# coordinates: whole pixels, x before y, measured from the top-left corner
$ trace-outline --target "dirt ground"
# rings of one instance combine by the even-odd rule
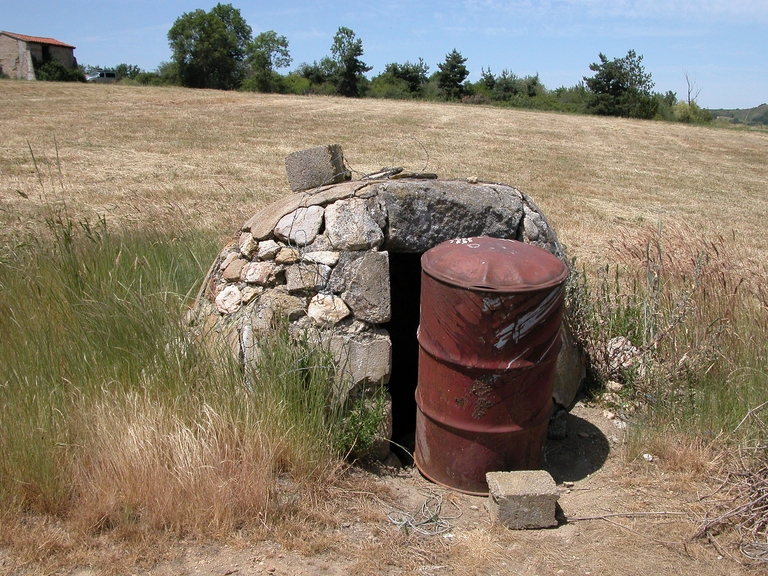
[[[171,541],[164,559],[148,563],[139,557],[116,571],[160,576],[181,574],[200,576],[256,575],[441,574],[533,575],[562,574],[618,574],[622,575],[677,574],[711,575],[759,573],[759,567],[746,567],[725,542],[690,539],[705,511],[699,499],[713,488],[656,454],[631,460],[626,457],[626,432],[620,419],[609,419],[602,408],[579,403],[566,418],[566,436],[547,441],[547,469],[555,479],[560,493],[557,528],[514,532],[491,523],[484,498],[460,494],[427,482],[414,467],[387,467],[355,471],[371,489],[342,495],[334,515],[339,521],[310,542],[291,541],[290,535],[260,542],[243,535],[218,543]],[[431,521],[419,527],[432,536],[399,524],[409,513],[417,524],[424,506]],[[0,552],[0,573],[27,573]],[[83,576],[99,575],[103,569],[80,567],[62,571],[60,566],[55,572]]]

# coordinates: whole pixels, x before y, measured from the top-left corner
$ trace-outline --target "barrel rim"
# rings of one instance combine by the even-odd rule
[[[528,293],[546,290],[562,284],[566,281],[570,272],[569,266],[564,262],[543,248],[517,240],[484,236],[452,239],[437,245],[424,253],[421,258],[422,272],[434,280],[450,286],[476,292],[495,294],[507,294]],[[514,283],[506,283],[499,285],[491,285],[487,283],[481,283],[482,278],[470,279],[460,274],[460,270],[443,267],[433,263],[442,253],[454,251],[460,246],[476,246],[482,248],[491,249],[495,246],[503,246],[503,243],[514,243],[515,247],[524,259],[533,259],[544,260],[545,266],[551,273],[541,281],[532,282],[524,282],[518,277]]]

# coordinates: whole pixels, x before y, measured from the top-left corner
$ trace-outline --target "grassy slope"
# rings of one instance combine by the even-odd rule
[[[531,195],[552,221],[571,253],[586,261],[601,260],[614,239],[639,227],[684,223],[705,234],[734,234],[748,255],[762,260],[768,244],[763,218],[768,211],[768,134],[671,124],[430,103],[262,95],[178,89],[13,82],[0,82],[3,111],[0,121],[0,222],[5,234],[18,227],[37,226],[40,220],[41,190],[49,200],[64,199],[75,216],[97,213],[129,223],[160,222],[169,226],[215,228],[226,238],[261,204],[289,193],[282,160],[291,151],[328,143],[340,143],[352,168],[364,173],[392,163],[419,170],[426,162],[423,144],[429,155],[428,169],[445,178],[477,177],[516,185]],[[30,146],[42,168],[42,184],[34,168]]]

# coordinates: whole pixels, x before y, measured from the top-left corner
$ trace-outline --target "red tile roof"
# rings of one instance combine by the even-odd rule
[[[30,36],[3,31],[0,31],[0,34],[4,34],[15,39],[33,43],[52,45],[75,49],[76,47],[52,38]]]

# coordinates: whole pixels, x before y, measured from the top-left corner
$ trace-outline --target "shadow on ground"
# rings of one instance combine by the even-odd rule
[[[564,414],[565,424],[564,433],[559,434],[557,438],[548,438],[545,451],[545,462],[544,469],[548,471],[558,484],[567,481],[578,481],[599,470],[607,460],[610,448],[609,440],[598,427],[588,421],[573,414]]]

